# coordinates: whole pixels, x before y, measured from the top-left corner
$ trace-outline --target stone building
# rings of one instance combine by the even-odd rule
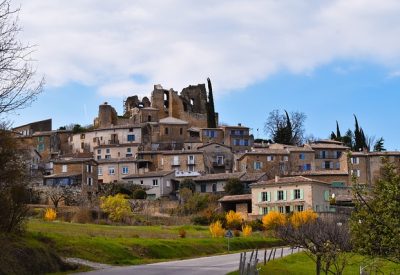
[[[258,182],[251,185],[252,203],[252,217],[259,217],[266,214],[271,211],[278,211],[281,213],[289,213],[295,211],[302,211],[310,209],[316,212],[328,212],[330,209],[330,185],[326,183],[300,176],[292,177],[287,177],[281,178],[277,176],[276,178],[271,180]]]
[[[335,170],[348,171],[347,154],[349,152],[349,148],[343,145],[343,143],[331,140],[318,140],[320,141],[313,142],[309,144],[311,148],[315,151],[315,170]]]
[[[47,120],[38,121],[23,125],[13,128],[13,131],[18,133],[23,136],[30,136],[34,134],[36,132],[43,132],[52,131],[52,119],[45,119]]]
[[[98,160],[98,179],[99,183],[107,183],[122,182],[124,177],[131,174],[138,174],[139,169],[138,168],[138,159],[131,157],[126,158],[108,159],[102,159]]]
[[[223,144],[227,145],[231,147],[233,152],[245,152],[250,150],[253,144],[254,140],[253,136],[251,135],[250,134],[250,130],[248,127],[244,127],[240,123],[236,126],[223,126],[221,127],[223,131],[224,135],[224,140]]]
[[[233,172],[234,156],[230,147],[223,144],[217,143],[208,143],[197,148],[197,150],[201,150],[203,153],[204,162],[205,168],[205,172],[209,174],[220,173],[229,173]]]
[[[203,152],[196,150],[184,150],[180,151],[166,151],[162,152],[162,156],[161,157],[159,166],[160,170],[169,171],[173,170],[177,172],[191,172],[204,173],[205,169],[204,163]]]

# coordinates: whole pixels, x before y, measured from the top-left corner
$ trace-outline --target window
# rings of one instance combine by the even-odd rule
[[[359,164],[359,158],[357,157],[352,157],[351,159],[351,163],[354,164]]]
[[[101,176],[103,175],[103,172],[102,167],[98,167],[98,175]]]
[[[180,128],[180,135],[183,135],[183,128]]]
[[[129,128],[129,132],[133,132],[133,128]]]
[[[325,151],[320,151],[320,157],[324,159],[326,158],[327,152]]]
[[[244,142],[244,146],[249,146],[249,143],[247,139],[245,139]]]
[[[109,167],[108,168],[108,174],[111,175],[115,175],[115,167],[111,166]]]
[[[205,136],[212,138],[216,137],[215,136],[215,131],[213,130],[205,130]]]
[[[44,144],[42,143],[40,144],[38,144],[37,148],[38,152],[43,152],[45,148]]]
[[[352,175],[358,177],[360,177],[360,173],[361,174],[359,169],[353,169],[352,171]]]
[[[134,155],[130,154],[126,154],[127,159],[128,157],[132,157]]]
[[[107,155],[108,154],[110,153],[110,149],[108,147],[106,150]]]
[[[206,192],[206,184],[205,183],[201,183],[201,187],[200,185],[201,191],[202,193]]]
[[[189,173],[190,172],[194,172],[194,166],[193,165],[189,165],[188,168]]]
[[[283,161],[286,162],[290,159],[289,158],[288,156],[283,156]]]
[[[273,161],[274,160],[274,156],[270,155],[271,156],[267,156],[267,161]]]
[[[62,165],[62,172],[64,173],[68,171],[68,168],[67,170],[68,166],[66,165]]]
[[[122,168],[122,174],[126,175],[126,173],[127,175],[129,170],[128,167],[125,166],[123,167]]]
[[[213,193],[217,192],[217,186],[214,182],[212,185],[212,192],[215,192]]]
[[[268,207],[263,207],[262,210],[262,214],[264,215],[268,214]]]
[[[152,119],[151,115],[148,115],[148,122],[151,122]]]
[[[277,191],[277,200],[284,200],[284,192],[282,190],[278,190],[280,191]]]
[[[240,144],[240,139],[234,139],[234,144],[235,146],[239,146]]]
[[[294,199],[300,199],[301,198],[301,194],[300,189],[295,189],[294,192]]]
[[[111,159],[111,155],[105,155],[105,159]]]
[[[158,186],[158,179],[153,179],[152,182],[153,182],[153,186]]]
[[[262,166],[262,162],[257,161],[255,162],[254,163],[254,169],[257,170],[261,170]]]
[[[262,192],[261,195],[261,201],[264,201],[262,202],[267,201],[268,201],[268,192]]]
[[[87,177],[87,184],[88,186],[92,186],[93,182],[93,179],[91,177]]]
[[[239,135],[244,135],[244,130],[239,130]]]
[[[171,165],[180,165],[179,162],[179,156],[173,156],[173,164]]]
[[[127,148],[127,152],[130,153],[131,153],[131,148]]]
[[[44,142],[44,137],[42,136],[40,136],[37,138],[39,143]]]
[[[131,134],[130,133],[127,137],[128,142],[132,142],[135,141],[135,135]]]
[[[224,157],[222,156],[217,156],[217,164],[219,165],[223,165],[224,163]]]
[[[302,205],[297,205],[296,208],[297,211],[300,212],[304,211],[304,206]]]
[[[169,134],[169,130],[166,126],[165,131],[165,135],[168,135]]]
[[[97,154],[101,154],[101,149],[98,149],[97,152]]]
[[[337,166],[335,168],[339,170],[340,170],[340,163],[338,161],[335,166]]]
[[[81,149],[84,149],[85,146],[84,142],[81,142]]]
[[[86,166],[86,172],[88,173],[92,173],[92,165],[88,164]]]
[[[195,164],[195,157],[193,155],[189,155],[188,158],[188,164],[191,165]]]
[[[85,134],[81,134],[80,137],[80,139],[85,139]]]
[[[305,154],[304,153],[300,153],[299,155],[299,159],[304,160],[305,158]]]
[[[278,207],[279,213],[285,213],[284,208],[283,206],[280,206]]]
[[[328,161],[324,161],[322,165],[322,168],[325,169],[333,169],[333,162]]]
[[[140,180],[140,184],[143,185],[143,180]]]

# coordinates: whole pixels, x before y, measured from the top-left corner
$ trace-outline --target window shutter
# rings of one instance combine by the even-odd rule
[[[291,190],[290,193],[291,193],[290,196],[291,200],[294,200],[294,190]]]
[[[268,192],[267,200],[270,201],[271,201],[271,192]]]
[[[263,162],[260,162],[260,168],[264,167],[263,166]]]
[[[254,170],[256,170],[256,162],[254,162],[254,166],[253,164],[254,167]]]
[[[333,166],[333,162],[329,162],[329,166],[331,170],[332,169],[335,168]]]
[[[287,199],[287,192],[285,189],[283,192],[283,200],[286,201]]]
[[[267,212],[268,214],[271,210],[271,207],[267,207]]]
[[[258,195],[258,202],[260,203],[262,200],[262,192],[259,192]]]
[[[259,215],[263,215],[263,208],[261,207],[259,207]]]
[[[278,191],[275,191],[275,201],[279,200],[278,199]]]
[[[293,205],[290,205],[290,211],[293,212],[293,207],[294,209]]]
[[[329,190],[325,190],[324,193],[324,197],[325,201],[329,201]]]
[[[360,177],[360,170],[357,170],[357,177]]]
[[[300,199],[302,199],[303,201],[304,197],[304,193],[303,189],[300,189]]]
[[[322,162],[321,167],[323,169],[325,169],[325,162]]]

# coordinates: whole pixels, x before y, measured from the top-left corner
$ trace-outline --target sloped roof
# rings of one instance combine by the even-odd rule
[[[336,175],[340,175],[347,176],[348,174],[348,172],[347,171],[337,170],[321,170],[317,171],[308,171],[298,172],[294,172],[291,174],[298,176],[323,176]]]
[[[245,182],[254,182],[259,180],[268,173],[264,172],[254,173],[248,173],[246,172],[240,179],[240,181]]]
[[[222,180],[226,180],[232,178],[240,178],[246,173],[244,172],[236,172],[234,173],[222,173],[212,174],[208,174],[195,178],[194,181],[207,181]]]
[[[121,179],[128,179],[141,178],[158,177],[162,177],[172,174],[170,173],[175,173],[175,171],[157,171],[153,172],[150,172],[142,174],[132,174],[124,177]]]
[[[231,147],[221,143],[215,142],[209,142],[211,143],[207,143],[203,145],[198,147],[198,149],[206,147],[213,145],[217,145],[228,148],[229,149],[231,149]]]
[[[49,175],[43,177],[47,179],[56,178],[64,178],[76,176],[82,176],[82,173],[74,172],[68,172],[64,173],[55,174]]]
[[[240,195],[237,195],[225,196],[218,200],[220,202],[227,202],[244,201],[251,201],[252,197],[252,194],[244,194]]]
[[[172,124],[183,125],[187,125],[188,123],[188,122],[183,120],[172,117],[165,117],[167,118],[160,119],[159,122],[161,124]]]
[[[266,181],[262,181],[252,184],[252,186],[269,185],[278,184],[305,183],[320,183],[328,185],[328,183],[321,181],[316,180],[301,176],[295,176],[293,177],[280,177]]]

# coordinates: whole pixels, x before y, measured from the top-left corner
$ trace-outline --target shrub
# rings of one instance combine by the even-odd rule
[[[237,178],[230,178],[232,179],[228,179],[226,184],[224,187],[224,191],[229,195],[237,195],[244,194],[244,184]]]
[[[262,221],[259,219],[258,219],[248,222],[248,225],[251,226],[253,231],[263,231],[264,229],[264,227]]]
[[[252,233],[252,227],[250,225],[246,225],[242,227],[242,233],[244,237],[247,237],[251,235]]]
[[[234,238],[235,237],[240,237],[240,231],[236,229],[233,231]]]
[[[318,215],[314,212],[311,210],[305,210],[307,211],[295,212],[293,214],[290,218],[290,222],[294,227],[298,227],[304,224],[315,221],[317,219]]]
[[[110,219],[115,222],[120,222],[129,217],[133,214],[128,200],[126,199],[124,195],[120,194],[114,195],[116,196],[101,197],[101,202],[100,206],[103,211],[108,214]]]
[[[51,208],[47,208],[45,211],[44,218],[47,221],[54,221],[56,219],[57,215],[57,214],[55,210]]]
[[[145,190],[141,189],[138,189],[134,191],[132,195],[133,199],[145,199],[147,198],[147,194]]]
[[[273,229],[277,227],[278,226],[283,225],[286,223],[286,219],[285,215],[276,211],[270,211],[269,213],[262,218],[262,222],[265,228],[268,229]]]
[[[191,220],[192,223],[196,225],[206,225],[210,224],[210,222],[209,217],[202,215],[197,215],[199,216],[194,216]]]
[[[219,220],[215,222],[210,224],[209,229],[213,238],[219,237],[223,237],[225,232],[225,231],[222,226],[221,222]]]
[[[237,229],[241,228],[242,220],[243,219],[241,213],[230,210],[226,215],[226,223],[228,228]]]
[[[186,236],[186,230],[184,228],[180,228],[178,234],[179,232],[179,237],[181,238],[185,238]]]

